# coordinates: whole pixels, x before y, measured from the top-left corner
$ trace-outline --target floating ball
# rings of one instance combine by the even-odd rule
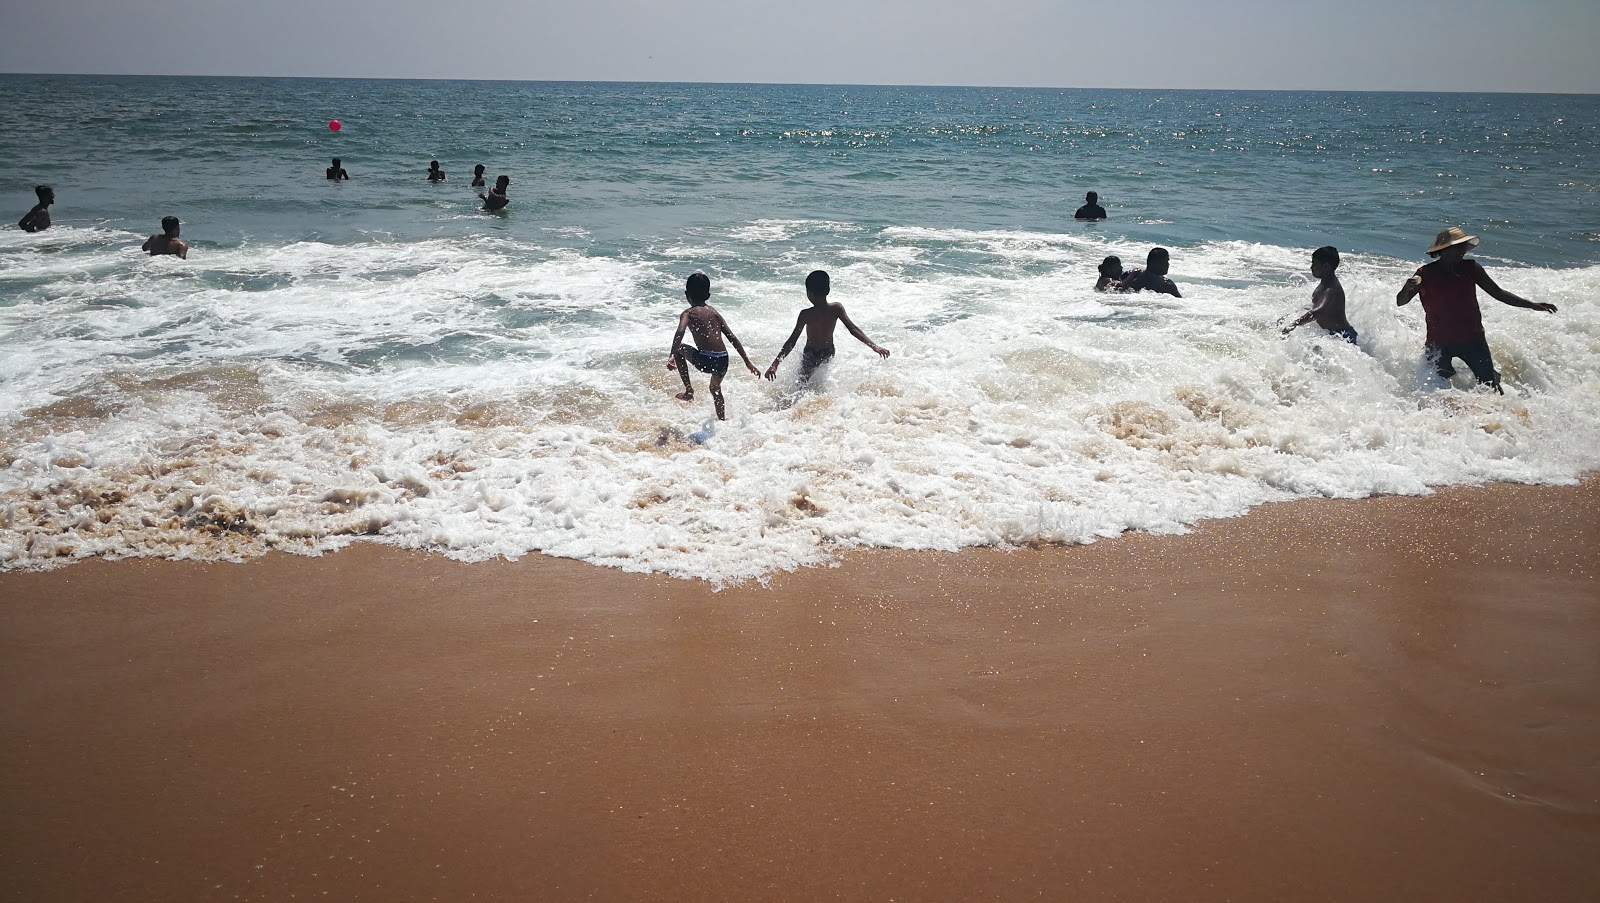
[[[339,120],[335,119],[329,122],[328,126],[330,131],[337,132],[341,130],[342,124]]]

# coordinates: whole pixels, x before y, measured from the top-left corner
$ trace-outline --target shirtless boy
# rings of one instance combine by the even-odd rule
[[[446,180],[446,174],[440,167],[439,161],[434,160],[430,162],[427,174],[427,180],[430,182],[440,182]]]
[[[809,274],[805,282],[807,297],[813,307],[800,311],[793,331],[777,356],[764,374],[769,381],[775,379],[778,367],[795,345],[803,328],[807,336],[798,377],[801,382],[808,381],[815,369],[830,360],[836,354],[833,339],[835,325],[842,321],[849,333],[882,357],[890,357],[890,352],[874,343],[849,318],[842,304],[826,300],[830,290],[830,278],[828,272],[817,270]]]
[[[163,233],[150,236],[141,248],[152,256],[165,255],[174,255],[186,260],[188,244],[179,238],[180,222],[175,216],[166,216],[161,221]]]
[[[18,226],[25,232],[34,233],[48,229],[51,225],[51,219],[48,208],[54,203],[55,199],[52,187],[41,185],[35,188],[38,203],[19,221]]]
[[[694,393],[689,374],[690,366],[711,376],[709,386],[718,420],[725,420],[725,405],[720,386],[729,365],[729,356],[722,338],[724,334],[740,355],[750,373],[758,377],[760,373],[749,359],[744,348],[718,311],[709,306],[710,280],[704,273],[693,273],[686,281],[685,296],[690,305],[680,316],[667,366],[668,370],[677,370],[683,381],[684,392],[674,397],[685,402],[693,402]],[[686,331],[691,333],[696,343],[693,347],[681,341]]]
[[[1353,344],[1357,344],[1357,333],[1347,320],[1345,312],[1346,301],[1344,291],[1336,273],[1340,260],[1337,249],[1332,246],[1325,246],[1313,251],[1311,262],[1311,273],[1320,280],[1313,293],[1311,308],[1281,331],[1285,336],[1296,328],[1313,320],[1330,334],[1338,336]]]

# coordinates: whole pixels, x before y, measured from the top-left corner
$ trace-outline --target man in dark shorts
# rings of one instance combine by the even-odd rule
[[[1115,291],[1138,292],[1146,289],[1180,298],[1182,297],[1176,286],[1167,276],[1170,264],[1168,250],[1161,247],[1155,247],[1148,252],[1146,266],[1142,269],[1133,269],[1126,274],[1121,281],[1115,284]]]
[[[48,208],[56,201],[51,186],[40,185],[35,188],[38,203],[18,222],[19,228],[28,233],[34,233],[48,229],[51,225],[51,219]]]
[[[1098,204],[1098,196],[1096,192],[1091,191],[1086,194],[1086,204],[1077,209],[1075,213],[1075,219],[1082,220],[1098,220],[1105,219],[1107,214],[1104,208]]]
[[[1509,306],[1554,313],[1558,310],[1554,304],[1531,302],[1499,287],[1477,261],[1464,257],[1468,251],[1479,244],[1479,239],[1454,226],[1440,233],[1426,252],[1436,260],[1418,269],[1397,294],[1396,304],[1403,307],[1420,294],[1426,322],[1426,356],[1441,377],[1447,380],[1456,374],[1452,359],[1459,358],[1469,367],[1478,381],[1504,394],[1484,332],[1476,291],[1481,288],[1492,297]]]
[[[740,355],[750,373],[758,377],[760,373],[749,359],[742,345],[718,311],[709,306],[710,280],[704,273],[693,273],[686,281],[685,296],[690,305],[680,316],[667,366],[668,370],[677,370],[683,382],[684,392],[674,397],[685,402],[693,402],[694,391],[688,370],[690,366],[711,376],[709,386],[718,420],[725,420],[725,405],[720,386],[728,368],[729,356],[722,338],[725,334]],[[681,341],[686,331],[691,333],[696,343],[693,347]]]
[[[833,337],[835,325],[842,322],[851,334],[882,357],[890,357],[890,352],[874,343],[849,318],[842,304],[828,301],[831,285],[829,274],[818,269],[809,274],[805,282],[807,297],[812,306],[799,312],[794,330],[764,375],[769,380],[773,380],[782,361],[792,350],[802,331],[806,331],[807,339],[798,376],[801,383],[808,381],[816,369],[835,355]]]

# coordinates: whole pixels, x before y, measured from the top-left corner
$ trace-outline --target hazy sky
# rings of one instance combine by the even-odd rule
[[[26,72],[973,85],[1004,86],[1543,91],[1600,93],[1600,0],[1132,0],[1120,3],[1061,0],[685,0],[673,3],[641,0],[166,0],[6,0],[0,31],[0,72]]]

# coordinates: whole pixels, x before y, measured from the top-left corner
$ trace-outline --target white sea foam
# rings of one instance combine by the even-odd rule
[[[1556,317],[1484,302],[1486,326],[1509,388],[1505,398],[1441,385],[1421,368],[1422,312],[1391,301],[1414,262],[1351,257],[1341,270],[1361,348],[1302,330],[1282,340],[1275,323],[1308,302],[1307,250],[1231,242],[1173,249],[1173,274],[1186,298],[1092,293],[1095,265],[1108,252],[1136,265],[1144,249],[1106,245],[1098,236],[896,228],[870,234],[843,224],[765,220],[722,235],[702,234],[642,257],[617,258],[496,241],[253,246],[195,254],[188,262],[141,259],[103,233],[65,238],[75,252],[0,255],[1,276],[34,286],[0,313],[0,562],[34,568],[94,555],[237,558],[276,548],[316,553],[365,537],[471,560],[540,552],[624,568],[727,582],[822,561],[840,547],[936,549],[1043,541],[1082,542],[1132,529],[1168,532],[1280,498],[1426,492],[1434,485],[1489,481],[1568,482],[1600,461],[1600,269],[1494,269],[1505,288],[1562,306]],[[715,423],[701,376],[693,406],[672,400],[678,378],[663,366],[687,268],[716,263],[713,299],[764,369],[805,303],[799,281],[824,258],[832,265],[836,298],[893,357],[881,361],[841,331],[838,357],[809,391],[793,386],[794,358],[773,385],[733,368],[726,384],[730,421]]]

